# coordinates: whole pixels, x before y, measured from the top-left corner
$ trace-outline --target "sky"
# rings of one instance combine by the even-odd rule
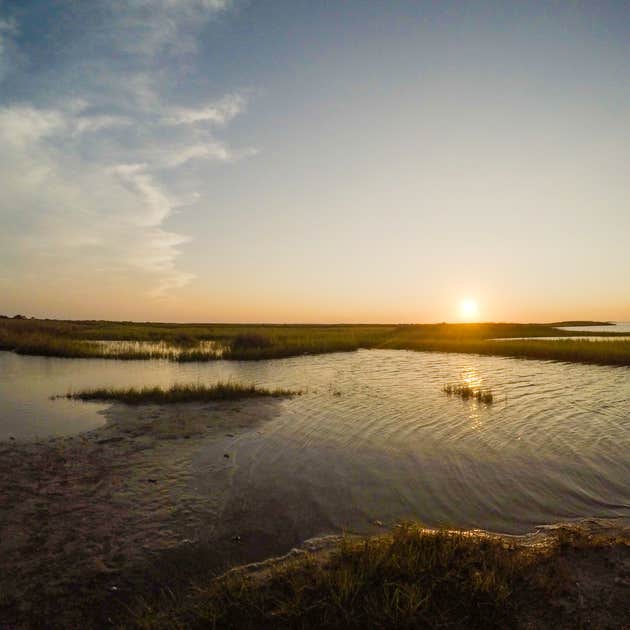
[[[470,316],[487,321],[550,321],[584,319],[630,321],[630,3],[549,0],[540,2],[223,0],[0,0],[0,313],[55,318],[219,322],[454,322]]]

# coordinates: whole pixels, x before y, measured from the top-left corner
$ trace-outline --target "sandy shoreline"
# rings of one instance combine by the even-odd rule
[[[108,424],[87,434],[32,442],[8,441],[0,444],[0,627],[34,615],[57,614],[54,602],[70,593],[76,596],[85,587],[87,596],[96,591],[116,593],[124,576],[157,555],[195,545],[203,523],[219,514],[229,486],[230,445],[238,436],[273,416],[280,402],[272,399],[177,405],[167,407],[111,405],[105,412]],[[194,488],[192,462],[197,451],[210,447],[217,454],[206,479],[203,496]]]

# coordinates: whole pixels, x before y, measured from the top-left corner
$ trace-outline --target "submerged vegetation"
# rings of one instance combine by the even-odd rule
[[[253,571],[233,571],[218,579],[198,578],[192,587],[180,589],[173,582],[163,589],[163,596],[157,600],[143,599],[132,610],[132,625],[143,628],[217,627],[224,628],[435,628],[578,627],[593,616],[584,616],[584,586],[577,585],[575,574],[599,560],[604,564],[611,561],[605,554],[628,553],[627,540],[617,537],[593,536],[574,528],[560,528],[546,545],[529,545],[509,538],[470,532],[425,529],[416,523],[398,525],[387,535],[370,538],[344,538],[334,549],[298,556]],[[613,587],[614,572],[609,569],[608,605],[601,603],[599,592],[585,595],[600,602],[599,620],[612,624],[624,620],[623,589]]]
[[[451,383],[443,385],[443,391],[449,395],[456,395],[465,400],[473,398],[480,402],[491,404],[494,399],[491,389],[475,388],[467,384],[449,384]]]
[[[271,390],[254,385],[248,385],[232,382],[219,382],[214,385],[208,386],[200,384],[190,385],[177,384],[166,389],[159,387],[130,388],[124,389],[105,388],[85,390],[77,392],[72,392],[60,397],[88,401],[116,401],[131,405],[144,404],[167,404],[191,402],[204,402],[222,400],[232,400],[256,397],[279,397],[297,395],[302,392],[283,389],[275,389]]]
[[[584,333],[557,329],[553,324],[521,324],[499,323],[468,324],[384,325],[244,325],[222,324],[181,324],[13,319],[0,319],[0,350],[9,350],[21,354],[75,358],[166,359],[174,361],[257,360],[378,348],[467,353],[630,366],[630,341],[617,338],[613,325],[608,332],[595,333],[603,342],[571,338]],[[562,339],[527,339],[530,337],[562,337]],[[582,322],[583,326],[602,322]],[[113,346],[102,342],[122,342]],[[577,325],[581,322],[558,322]]]

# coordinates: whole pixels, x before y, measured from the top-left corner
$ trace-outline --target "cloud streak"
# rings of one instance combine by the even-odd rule
[[[165,122],[175,125],[192,124],[204,123],[218,125],[224,125],[236,116],[244,111],[246,103],[245,99],[242,95],[236,94],[231,94],[224,97],[219,101],[200,108],[181,108],[173,110],[172,114],[165,119]]]
[[[93,273],[94,279],[133,274],[150,297],[165,298],[194,279],[194,272],[178,269],[177,260],[190,237],[167,226],[177,208],[186,204],[180,197],[195,198],[196,192],[170,191],[176,172],[197,161],[233,162],[256,152],[251,148],[234,148],[216,136],[216,129],[225,127],[246,108],[246,96],[236,93],[194,101],[177,101],[161,93],[160,86],[169,72],[178,73],[185,57],[193,55],[204,23],[227,10],[228,0],[126,0],[99,11],[97,23],[89,23],[95,32],[86,34],[86,59],[72,59],[68,65],[48,69],[60,78],[58,91],[49,92],[27,83],[31,96],[16,102],[0,95],[0,189],[0,244],[4,276],[17,279],[27,273],[69,278],[78,273]],[[0,82],[9,76],[12,60],[29,55],[28,43],[19,51],[14,41],[20,27],[13,16],[3,16],[0,3]],[[121,72],[117,59],[102,52],[107,50],[129,55],[129,67]],[[73,3],[61,3],[59,11],[83,11]],[[77,80],[63,81],[65,75],[73,78],[79,72]],[[81,33],[75,46],[82,51]],[[92,51],[90,37],[99,44]],[[194,187],[194,175],[187,177]]]

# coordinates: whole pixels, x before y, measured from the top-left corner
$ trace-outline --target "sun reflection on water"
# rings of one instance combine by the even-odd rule
[[[463,371],[461,380],[462,384],[465,384],[472,388],[478,388],[482,386],[483,380],[479,373],[474,367],[469,367]]]
[[[464,369],[461,373],[461,383],[468,386],[473,389],[483,389],[483,379],[478,370],[471,366]],[[471,398],[467,401],[469,410],[468,419],[470,420],[471,428],[475,430],[482,430],[484,425],[478,402],[473,398]]]
[[[470,421],[472,428],[476,430],[481,430],[484,424],[481,418],[481,414],[479,412],[479,407],[471,403],[470,406],[469,416],[468,417]]]

